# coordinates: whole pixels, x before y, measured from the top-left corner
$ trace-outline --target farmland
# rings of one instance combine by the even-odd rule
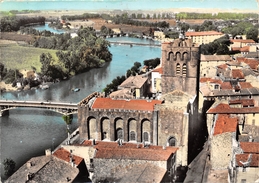
[[[32,66],[35,67],[37,72],[40,72],[41,65],[40,60],[40,55],[43,53],[47,53],[49,52],[51,54],[55,61],[57,61],[56,52],[56,50],[44,49],[18,45],[20,44],[16,43],[18,42],[12,41],[0,40],[0,47],[1,51],[0,53],[1,61],[5,66],[8,69],[16,69],[20,70],[24,69],[28,70],[32,70]]]

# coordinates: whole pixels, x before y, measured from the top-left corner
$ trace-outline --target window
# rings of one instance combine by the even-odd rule
[[[116,140],[119,139],[123,139],[123,132],[122,128],[118,128],[116,131]]]
[[[219,85],[215,85],[214,88],[215,89],[219,89]]]
[[[130,141],[135,141],[136,140],[136,136],[134,131],[131,131],[130,134]]]
[[[185,78],[186,76],[187,70],[186,65],[187,64],[183,64],[182,73]]]
[[[144,132],[143,135],[143,140],[146,141],[144,142],[149,141],[149,136],[148,132]]]
[[[181,64],[177,63],[176,68],[176,75],[180,75],[181,73],[180,65]]]
[[[176,146],[176,141],[175,137],[170,137],[168,141],[170,147],[171,146]]]

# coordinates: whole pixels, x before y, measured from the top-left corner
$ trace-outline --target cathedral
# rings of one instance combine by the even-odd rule
[[[177,152],[176,160],[177,166],[187,166],[193,159],[191,155],[196,155],[196,145],[199,140],[198,130],[201,128],[201,121],[198,117],[199,70],[200,55],[199,50],[199,46],[193,44],[191,40],[182,39],[178,39],[173,42],[163,43],[161,47],[162,56],[160,65],[162,70],[161,79],[161,96],[158,98],[136,98],[132,99],[119,97],[105,97],[98,93],[93,93],[81,101],[78,106],[78,117],[80,138],[82,141],[92,139],[106,141],[116,141],[120,139],[125,142],[140,143],[147,145],[157,145],[166,147],[173,146],[180,148]]]

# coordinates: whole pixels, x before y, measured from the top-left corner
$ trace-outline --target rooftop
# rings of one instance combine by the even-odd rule
[[[219,35],[223,35],[223,33],[215,31],[205,31],[201,32],[185,32],[185,36],[206,36]]]
[[[244,75],[241,69],[232,69],[232,78],[244,79]]]
[[[161,65],[160,67],[156,67],[152,72],[159,72],[159,74],[162,74],[162,70],[163,72]]]
[[[236,132],[237,128],[238,119],[237,118],[233,118],[228,115],[224,114],[220,114],[219,116],[218,114],[218,120],[217,118],[214,130],[214,134],[212,135],[216,135],[228,132]]]
[[[173,154],[179,149],[175,147],[166,147],[164,150],[162,146],[157,146],[149,145],[146,147],[143,146],[143,144],[129,143],[124,143],[121,145],[118,144],[118,142],[112,142],[98,141],[97,140],[96,145],[92,145],[92,141],[87,140],[81,145],[90,146],[94,146],[97,150],[95,157],[95,158],[114,159],[127,159],[138,160],[159,161],[167,161],[171,156]]]
[[[229,101],[229,105],[240,104],[243,106],[254,106],[255,104],[255,103],[254,99],[240,99],[236,100],[231,100]]]
[[[259,107],[254,107],[238,108],[232,108],[228,105],[230,104],[219,103],[221,104],[219,104],[215,106],[210,108],[207,112],[207,113],[212,114],[239,114],[237,113],[244,114],[255,113],[259,113]]]
[[[251,39],[230,39],[231,42],[235,42],[248,43],[255,43],[255,41]]]
[[[13,175],[9,177],[7,181],[4,182],[8,183],[14,183],[35,182],[71,182],[75,179],[79,172],[78,168],[72,166],[64,161],[57,158],[51,155],[47,156],[41,156],[32,158],[28,161],[16,171]],[[30,174],[30,179],[28,182],[28,174]]]
[[[247,153],[243,154],[236,154],[236,160],[237,166],[243,167],[242,166],[244,165],[239,161],[246,162],[248,160],[249,154],[250,153]],[[258,167],[259,163],[259,154],[252,154],[252,157],[251,162],[249,166],[252,167]]]
[[[227,55],[205,55],[201,54],[200,59],[202,61],[230,61],[232,60],[231,56]]]
[[[119,87],[126,88],[141,88],[147,80],[147,77],[144,77],[140,75],[135,75],[137,76],[131,76],[125,80],[125,81],[121,83]]]
[[[244,153],[252,153],[259,154],[259,143],[257,142],[240,142],[240,146],[242,149]]]
[[[71,157],[74,163],[78,166],[83,160],[84,159],[78,156],[74,155],[71,156],[71,153],[64,149],[65,148],[60,148],[54,152],[53,155],[54,156],[60,159],[65,161],[66,162],[70,163],[70,157]]]
[[[129,100],[121,99],[103,98],[96,98],[92,106],[92,109],[117,109],[132,110],[149,111],[153,111],[156,104],[161,104],[162,102],[163,101],[157,100],[153,100],[137,99],[133,99]]]

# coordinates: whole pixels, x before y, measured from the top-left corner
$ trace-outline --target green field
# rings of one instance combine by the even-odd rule
[[[40,60],[40,55],[43,53],[50,53],[55,61],[55,64],[57,64],[57,60],[56,52],[57,50],[44,49],[32,47],[22,46],[20,46],[16,44],[0,44],[0,62],[4,64],[7,69],[16,69],[21,70],[25,69],[28,70],[32,70],[32,66],[36,68],[36,72],[40,72],[41,65]]]

